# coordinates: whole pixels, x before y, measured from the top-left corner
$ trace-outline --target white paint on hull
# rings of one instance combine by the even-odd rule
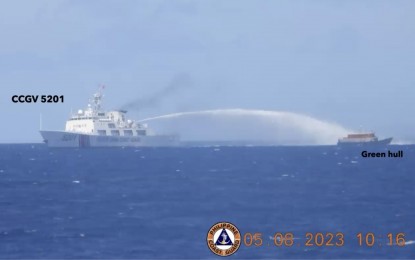
[[[179,145],[179,137],[175,135],[158,135],[136,136],[105,136],[85,134],[71,132],[59,131],[39,131],[48,147],[135,147],[150,146],[154,147],[175,146]]]

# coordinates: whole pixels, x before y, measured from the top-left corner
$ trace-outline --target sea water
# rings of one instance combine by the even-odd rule
[[[0,258],[176,258],[219,258],[209,250],[206,242],[207,232],[211,226],[220,221],[232,222],[243,235],[260,233],[262,246],[247,246],[244,241],[232,258],[415,258],[415,172],[415,146],[391,146],[387,149],[394,151],[403,150],[403,158],[362,158],[362,148],[341,149],[335,146],[279,147],[224,147],[133,148],[51,149],[39,144],[0,145]],[[316,234],[340,233],[344,235],[344,246],[307,246],[307,233]],[[274,236],[277,232],[294,234],[294,246],[275,246]],[[358,233],[364,234],[373,233],[376,240],[372,246],[359,245]],[[400,233],[404,233],[405,245],[389,244],[388,233],[394,237]]]

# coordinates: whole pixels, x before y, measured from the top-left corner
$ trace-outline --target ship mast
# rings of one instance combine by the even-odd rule
[[[90,106],[92,110],[93,113],[95,114],[101,110],[101,106],[103,94],[102,93],[103,89],[105,89],[105,85],[100,85],[97,92],[93,95],[93,99],[90,100]]]

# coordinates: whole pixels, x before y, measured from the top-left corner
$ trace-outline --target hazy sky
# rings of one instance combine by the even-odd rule
[[[39,127],[39,113],[43,114],[43,128],[56,130],[62,129],[71,110],[85,107],[89,97],[101,83],[105,83],[106,108],[117,108],[127,106],[136,100],[149,103],[129,115],[137,119],[177,112],[224,108],[260,109],[295,112],[342,125],[347,128],[375,130],[379,135],[415,141],[415,71],[415,1],[361,1],[257,1],[209,1],[154,1],[115,1],[15,0],[0,2],[0,72],[2,124],[0,142],[40,142]],[[11,98],[13,94],[24,95],[56,94],[65,96],[65,104],[13,104]]]

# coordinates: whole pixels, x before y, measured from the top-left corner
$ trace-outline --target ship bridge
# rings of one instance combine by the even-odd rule
[[[141,136],[147,134],[146,125],[140,124],[132,120],[126,118],[127,110],[116,110],[105,112],[107,111],[102,110],[102,94],[100,91],[94,94],[87,107],[85,110],[80,109],[67,120],[65,131],[83,133],[106,136],[106,135],[115,136]]]

